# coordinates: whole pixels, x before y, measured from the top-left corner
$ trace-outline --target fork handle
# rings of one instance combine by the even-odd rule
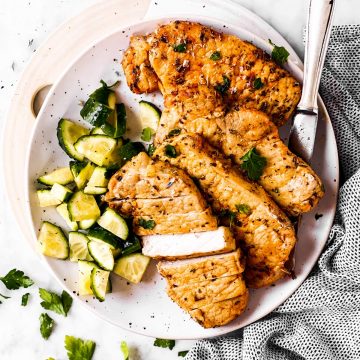
[[[330,33],[334,10],[335,0],[310,0],[307,24],[305,52],[304,67],[304,75],[302,96],[298,105],[297,110],[307,112],[317,113],[318,109],[317,102],[317,97],[321,74],[329,41]]]

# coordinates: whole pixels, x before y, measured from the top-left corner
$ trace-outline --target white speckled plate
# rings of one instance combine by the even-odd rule
[[[321,103],[321,112],[313,166],[323,180],[327,194],[315,211],[304,216],[299,231],[299,240],[296,251],[296,279],[284,279],[272,287],[251,291],[251,299],[248,307],[244,314],[226,326],[214,329],[203,329],[166,296],[165,283],[156,272],[153,261],[140,285],[131,285],[117,276],[113,275],[113,293],[108,295],[104,303],[100,303],[92,298],[79,298],[82,303],[106,320],[121,327],[149,336],[176,339],[191,339],[217,336],[240,328],[266,315],[289,297],[304,280],[315,263],[325,243],[334,217],[338,184],[338,160],[336,144],[332,127],[324,106]],[[39,209],[35,193],[36,185],[35,180],[39,175],[58,167],[68,165],[69,159],[58,145],[56,135],[57,122],[63,116],[80,122],[80,112],[79,100],[85,100],[89,93],[99,86],[99,80],[103,79],[109,83],[121,79],[121,84],[117,90],[118,99],[127,105],[128,123],[131,130],[128,136],[134,138],[139,135],[141,129],[137,120],[138,102],[142,97],[161,105],[162,100],[160,95],[138,96],[131,93],[125,82],[119,62],[122,56],[122,50],[127,48],[130,35],[136,33],[142,34],[151,31],[159,24],[170,20],[159,19],[140,23],[118,31],[96,43],[74,62],[54,85],[39,114],[28,153],[28,177],[26,181],[26,191],[28,198],[29,219],[33,228],[33,238],[34,244],[42,220],[49,220],[67,228],[54,209]],[[69,262],[46,258],[45,260],[50,270],[67,291],[75,295],[77,288],[77,265]],[[266,39],[260,39],[243,28],[228,25],[225,30],[253,43],[262,48],[271,51]],[[223,23],[209,18],[199,17],[180,16],[176,19],[196,20],[220,30],[224,31]],[[289,63],[288,68],[300,81],[302,76],[301,70],[293,63]],[[315,221],[314,212],[323,214],[321,218]]]

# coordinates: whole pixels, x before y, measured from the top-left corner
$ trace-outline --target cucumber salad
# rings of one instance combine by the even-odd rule
[[[132,157],[145,150],[143,142],[133,142],[124,138],[126,131],[126,110],[124,104],[117,102],[114,89],[117,83],[109,86],[101,80],[101,87],[95,90],[84,104],[79,114],[91,127],[90,129],[68,119],[60,119],[57,128],[57,136],[60,146],[71,159],[68,167],[59,168],[38,178],[39,187],[37,194],[40,207],[56,207],[57,212],[65,221],[67,228],[63,229],[47,220],[42,223],[38,239],[38,247],[41,253],[46,256],[78,263],[79,281],[79,295],[93,295],[100,301],[104,301],[106,293],[111,292],[110,272],[112,272],[135,284],[140,282],[151,259],[141,254],[141,242],[131,229],[131,219],[124,218],[106,206],[100,197],[106,193],[110,177]],[[143,128],[141,139],[146,142],[150,142],[157,128],[161,113],[155,105],[146,101],[140,101],[140,118]]]

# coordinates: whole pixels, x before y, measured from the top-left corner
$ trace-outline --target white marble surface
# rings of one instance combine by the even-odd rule
[[[39,262],[37,256],[29,250],[6,204],[4,191],[1,185],[0,228],[0,276],[15,267],[24,270],[36,281],[36,285],[29,289],[31,295],[28,307],[20,307],[21,296],[27,290],[7,291],[0,283],[0,293],[12,296],[0,305],[0,360],[35,359],[45,359],[51,356],[58,360],[67,358],[63,343],[65,334],[91,339],[98,343],[94,359],[122,359],[119,345],[121,340],[126,340],[131,348],[131,359],[177,359],[177,351],[188,349],[191,345],[192,341],[179,341],[173,351],[152,347],[153,339],[142,337],[117,328],[104,322],[75,303],[67,318],[51,313],[56,322],[55,330],[47,342],[40,337],[38,317],[42,311],[37,294],[37,287],[43,287],[57,291],[61,290]],[[0,128],[4,123],[6,110],[16,82],[34,51],[59,24],[85,8],[97,2],[97,0],[2,0],[0,11],[0,48],[2,52],[0,59]],[[306,16],[306,0],[239,0],[237,1],[265,19],[289,40],[301,56],[303,52],[301,36]],[[338,0],[334,24],[360,23],[360,0]]]

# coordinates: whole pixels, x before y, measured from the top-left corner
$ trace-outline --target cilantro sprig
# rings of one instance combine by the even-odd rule
[[[40,288],[39,291],[40,298],[43,300],[40,305],[44,308],[44,309],[53,311],[57,313],[66,317],[71,307],[73,301],[71,297],[67,292],[63,291],[61,295],[61,296],[55,293],[48,291],[44,289]]]
[[[1,280],[8,290],[16,290],[20,288],[21,287],[27,288],[34,284],[33,280],[24,274],[24,272],[16,269],[11,269],[4,277],[0,277],[0,282]]]
[[[175,344],[175,340],[164,339],[156,338],[153,345],[159,347],[165,348],[169,348],[171,351],[174,348]]]
[[[268,39],[269,43],[273,46],[273,49],[271,55],[272,59],[279,65],[283,65],[288,59],[289,56],[289,52],[282,46],[278,46],[273,43],[270,39]]]
[[[40,324],[40,332],[43,338],[46,340],[49,338],[52,332],[54,325],[54,320],[46,313],[42,313],[39,318]]]
[[[91,360],[95,351],[96,343],[90,340],[84,340],[80,338],[77,338],[72,336],[66,335],[65,338],[65,348],[67,351],[68,359],[71,360]]]
[[[254,180],[258,180],[262,174],[267,162],[266,158],[258,154],[255,147],[254,147],[245,154],[241,159],[243,161],[241,165],[241,168],[246,172],[249,179]]]

